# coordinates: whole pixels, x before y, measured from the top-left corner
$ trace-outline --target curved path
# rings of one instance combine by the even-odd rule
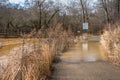
[[[65,52],[61,57],[60,55],[61,60],[62,61],[58,63],[53,65],[55,69],[52,75],[51,80],[120,80],[120,68],[115,66],[112,64],[104,60],[106,60],[106,59],[104,55],[102,54],[103,52],[100,47],[100,44],[97,42],[90,42],[88,43],[81,43],[74,45],[76,46],[72,48],[67,52]]]

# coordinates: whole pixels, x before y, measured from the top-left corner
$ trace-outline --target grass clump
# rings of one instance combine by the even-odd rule
[[[114,25],[109,27],[113,27],[108,30],[105,30],[101,38],[101,42],[104,48],[106,49],[107,53],[108,60],[109,60],[115,64],[118,65],[120,65],[120,26],[118,25]]]
[[[17,51],[17,52],[13,54],[12,52],[11,57],[10,59],[9,57],[9,63],[3,74],[2,79],[3,80],[48,80],[50,78],[51,74],[51,67],[53,62],[56,58],[57,55],[62,52],[69,48],[73,43],[73,35],[71,35],[71,32],[66,31],[62,29],[62,25],[60,24],[59,24],[54,28],[50,28],[46,30],[44,30],[44,34],[45,32],[44,36],[40,36],[43,35],[43,34],[41,34],[43,30],[36,33],[36,37],[39,39],[39,43],[36,44],[31,46],[26,46],[25,41],[26,40],[23,40],[23,44],[22,49],[18,50]]]

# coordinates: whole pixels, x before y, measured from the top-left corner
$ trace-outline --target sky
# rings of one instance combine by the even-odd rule
[[[8,0],[12,3],[18,3],[16,4],[20,3],[24,3],[24,0]]]
[[[16,4],[20,3],[24,3],[25,0],[8,0],[12,3],[18,3]],[[96,2],[98,0],[92,0],[90,1]],[[64,2],[67,0],[60,0]]]

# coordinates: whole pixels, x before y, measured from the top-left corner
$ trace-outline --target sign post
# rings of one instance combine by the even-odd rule
[[[87,22],[86,22],[84,23],[83,24],[83,30],[86,32],[88,32],[89,26]]]

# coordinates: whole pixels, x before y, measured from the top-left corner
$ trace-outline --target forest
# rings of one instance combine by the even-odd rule
[[[26,1],[22,4],[13,4],[8,1],[10,0],[1,0],[0,3],[0,35],[3,37],[19,37],[21,32],[30,33],[34,28],[37,32],[40,29],[46,29],[55,25],[59,23],[62,24],[63,28],[68,31],[69,27],[76,35],[78,30],[80,30],[82,34],[82,23],[84,22],[88,22],[90,26],[89,33],[94,34],[98,34],[102,33],[104,26],[107,23],[115,24],[119,19],[120,10],[119,7],[119,0],[114,0],[116,1],[110,0],[99,0],[95,2],[96,1],[82,0],[78,0],[72,1],[74,0],[64,1],[44,0],[36,1],[38,0],[34,1],[24,0]]]

